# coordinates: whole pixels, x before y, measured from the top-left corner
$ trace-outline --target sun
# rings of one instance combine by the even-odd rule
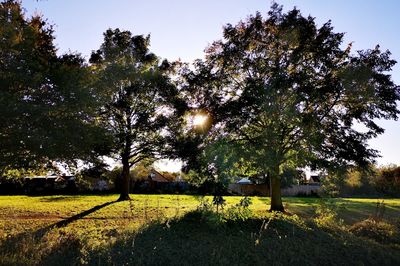
[[[192,121],[193,126],[201,126],[205,125],[206,121],[207,123],[208,116],[203,114],[197,114],[193,116]]]

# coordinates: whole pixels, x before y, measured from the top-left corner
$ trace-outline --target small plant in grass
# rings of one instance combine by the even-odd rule
[[[160,211],[160,200],[158,196],[157,199],[157,206],[156,210],[157,218],[156,216],[157,221],[160,221],[161,220]]]
[[[222,198],[214,197],[212,202],[206,199],[202,198],[199,205],[197,209],[197,213],[201,215],[201,220],[213,225],[222,224],[229,221],[243,221],[253,217],[253,214],[249,207],[251,204],[251,200],[249,197],[245,197],[240,200],[240,202],[233,206],[226,209],[222,209],[226,202]],[[221,207],[222,211],[219,210]]]
[[[208,199],[202,198],[199,205],[197,209],[197,213],[201,215],[200,216],[201,220],[212,226],[216,226],[222,223],[223,221],[223,216],[221,213],[217,212],[214,211],[214,205],[212,201],[211,203]]]
[[[148,197],[146,196],[144,201],[143,204],[143,210],[144,220],[147,224],[149,222],[148,211],[149,207],[148,209]]]
[[[198,211],[205,212],[211,212],[213,210],[213,206],[211,202],[207,199],[203,197],[203,198],[200,199],[200,202],[197,208]]]
[[[385,204],[384,200],[380,201],[378,200],[376,204],[376,206],[374,212],[371,216],[370,219],[374,220],[375,221],[381,221],[383,219],[386,207]]]
[[[227,209],[224,216],[225,220],[237,221],[239,220],[244,221],[248,219],[253,217],[253,214],[249,207],[252,203],[250,198],[246,196],[247,197],[242,198],[239,203]]]
[[[180,198],[178,193],[176,196],[175,214],[175,217],[178,217],[180,212]]]
[[[130,219],[130,220],[134,218],[135,217],[134,204],[132,199],[130,199],[129,202],[129,207],[130,215],[128,219]]]
[[[239,203],[238,206],[242,207],[247,208],[252,204],[251,198],[247,196],[246,196],[242,198]]]
[[[341,206],[336,204],[332,200],[328,199],[322,199],[317,206],[315,213],[316,213],[316,218],[315,216],[314,220],[318,226],[330,228],[335,228],[342,227],[343,225],[343,220],[338,218],[338,211]]]
[[[223,209],[223,208],[225,204],[225,199],[223,199],[223,196],[219,195],[215,195],[213,198],[212,204],[216,206],[217,214],[219,211],[219,209]]]

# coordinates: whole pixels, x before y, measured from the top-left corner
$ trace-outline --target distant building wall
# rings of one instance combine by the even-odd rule
[[[303,195],[310,195],[314,193],[318,194],[319,193],[320,193],[322,188],[321,187],[320,185],[292,185],[294,186],[282,189],[282,196],[297,196],[302,194]]]
[[[231,192],[242,195],[246,195],[251,196],[251,195],[266,196],[270,196],[270,192],[269,187],[265,184],[239,184],[229,184],[228,188]],[[282,189],[282,196],[289,196],[306,195],[310,195],[314,193],[318,194],[321,190],[321,185],[292,185],[294,186]]]
[[[265,196],[269,196],[269,187],[265,184],[238,184],[234,183],[236,184],[229,184],[228,189],[229,190],[235,193],[242,195],[254,195]]]

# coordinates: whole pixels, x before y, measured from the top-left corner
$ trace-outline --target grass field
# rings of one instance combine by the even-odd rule
[[[227,218],[226,214],[240,201],[241,197],[225,197],[227,204],[219,215],[197,210],[200,203],[205,201],[201,197],[181,195],[132,195],[132,202],[114,202],[118,195],[92,196],[0,196],[0,265],[76,265],[85,264],[96,265],[151,264],[168,265],[184,264],[203,265],[216,264],[251,265],[272,263],[278,265],[292,264],[301,265],[336,265],[340,264],[373,265],[400,265],[400,199],[384,199],[384,207],[377,208],[378,199],[337,199],[325,200],[313,198],[284,198],[288,216],[268,212],[269,197],[253,197],[246,217],[238,216]],[[373,216],[379,222],[367,223],[359,222]],[[359,224],[362,230],[357,230]]]

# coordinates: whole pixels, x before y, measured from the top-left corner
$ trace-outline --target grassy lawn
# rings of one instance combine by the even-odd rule
[[[324,200],[312,198],[284,198],[286,209],[291,215],[268,214],[269,197],[252,197],[251,216],[243,219],[230,219],[220,220],[221,215],[196,211],[202,197],[183,195],[132,195],[132,202],[115,202],[117,195],[104,196],[0,196],[0,265],[32,265],[36,264],[59,265],[158,264],[162,265],[191,264],[197,265],[214,264],[239,264],[250,265],[271,263],[278,264],[315,265],[326,264],[335,265],[349,263],[349,259],[356,264],[400,265],[400,238],[398,232],[400,225],[400,199],[384,199],[384,210],[380,209],[383,224],[388,228],[383,238],[359,236],[352,233],[351,229],[353,225],[374,215],[377,210],[377,199],[356,199],[345,198],[329,200],[328,205]],[[223,213],[239,202],[242,197],[225,197],[226,203]],[[330,207],[337,213],[337,217],[323,216],[317,210]]]

